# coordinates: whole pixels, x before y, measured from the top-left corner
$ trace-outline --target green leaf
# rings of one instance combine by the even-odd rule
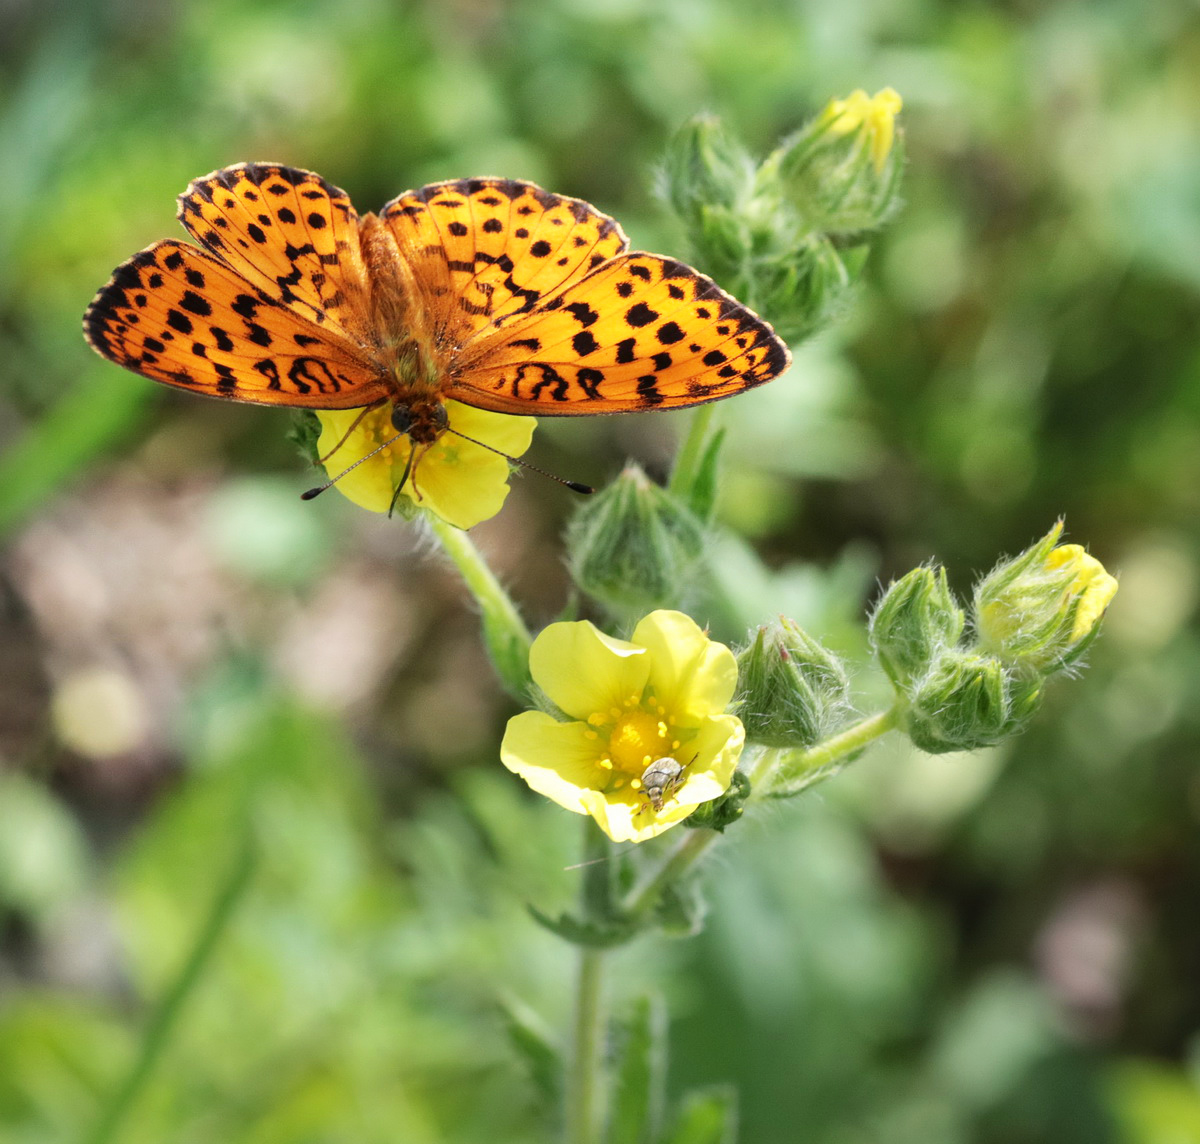
[[[704,524],[710,524],[714,512],[718,489],[718,476],[720,455],[727,433],[725,428],[718,429],[706,444],[691,485],[687,492],[687,503],[694,514]]]
[[[604,921],[584,921],[564,912],[557,919],[551,918],[530,904],[527,909],[535,921],[558,936],[573,944],[594,948],[609,948],[626,943],[643,928],[639,923],[626,918],[615,918]]]
[[[650,1144],[657,1139],[664,1106],[667,1063],[667,1014],[661,995],[647,995],[636,1000],[630,1018],[619,1024],[614,1074],[612,1114],[607,1139],[608,1144]]]
[[[674,937],[693,937],[701,932],[707,912],[707,905],[698,878],[686,878],[681,881],[675,881],[664,888],[653,910],[654,919],[658,926],[666,935]]]
[[[563,1066],[561,1050],[550,1031],[537,1013],[518,999],[512,996],[501,999],[506,1030],[514,1047],[528,1069],[532,1081],[547,1108],[557,1108],[561,1102]]]
[[[715,1087],[694,1091],[685,1095],[671,1131],[661,1139],[661,1144],[736,1144],[738,1124],[736,1091],[726,1087]]]

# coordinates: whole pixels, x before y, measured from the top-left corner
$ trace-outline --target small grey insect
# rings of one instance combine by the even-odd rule
[[[644,793],[656,812],[661,812],[664,805],[664,799],[670,797],[683,781],[683,773],[686,768],[670,756],[657,759],[650,763],[641,777]]]

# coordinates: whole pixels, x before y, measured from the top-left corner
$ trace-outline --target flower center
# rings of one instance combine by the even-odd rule
[[[609,738],[609,756],[616,767],[639,778],[652,761],[672,753],[672,742],[666,721],[658,715],[641,710],[635,710],[622,715],[615,724]]]

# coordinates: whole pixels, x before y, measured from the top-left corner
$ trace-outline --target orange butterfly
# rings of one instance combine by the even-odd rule
[[[196,179],[180,198],[178,217],[202,249],[174,240],[159,241],[120,265],[84,314],[84,335],[99,354],[144,376],[185,389],[236,401],[331,410],[391,404],[391,423],[417,445],[433,443],[446,427],[445,399],[503,413],[534,415],[606,414],[689,406],[734,395],[776,377],[790,362],[788,350],[769,325],[698,272],[667,257],[632,251],[618,223],[582,201],[552,194],[529,182],[483,178],[435,183],[398,196],[377,215],[358,216],[345,193],[314,173],[280,165],[245,163]]]

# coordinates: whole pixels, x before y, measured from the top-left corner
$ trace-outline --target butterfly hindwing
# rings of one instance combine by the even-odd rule
[[[91,345],[106,358],[147,377],[184,389],[244,402],[330,409],[352,408],[373,403],[388,395],[375,369],[333,330],[323,329],[254,286],[216,258],[185,243],[166,239],[143,251],[116,269],[110,282],[100,290],[84,317],[84,331]]]
[[[626,249],[628,242],[617,223],[585,202],[550,193],[530,182],[481,178],[431,184],[396,197],[382,212],[402,255],[413,268],[416,285],[442,337],[457,346],[526,315],[542,301]]]
[[[791,363],[787,348],[766,322],[690,267],[670,259],[638,252],[616,257],[469,347],[450,382],[447,396],[494,411],[554,416],[614,413],[692,405],[728,397],[773,379]]]
[[[351,336],[361,336],[366,315],[366,278],[359,242],[359,219],[347,195],[315,173],[276,164],[246,163],[221,169],[194,181],[179,199],[179,220],[200,244],[253,285],[317,325],[331,327]]]

